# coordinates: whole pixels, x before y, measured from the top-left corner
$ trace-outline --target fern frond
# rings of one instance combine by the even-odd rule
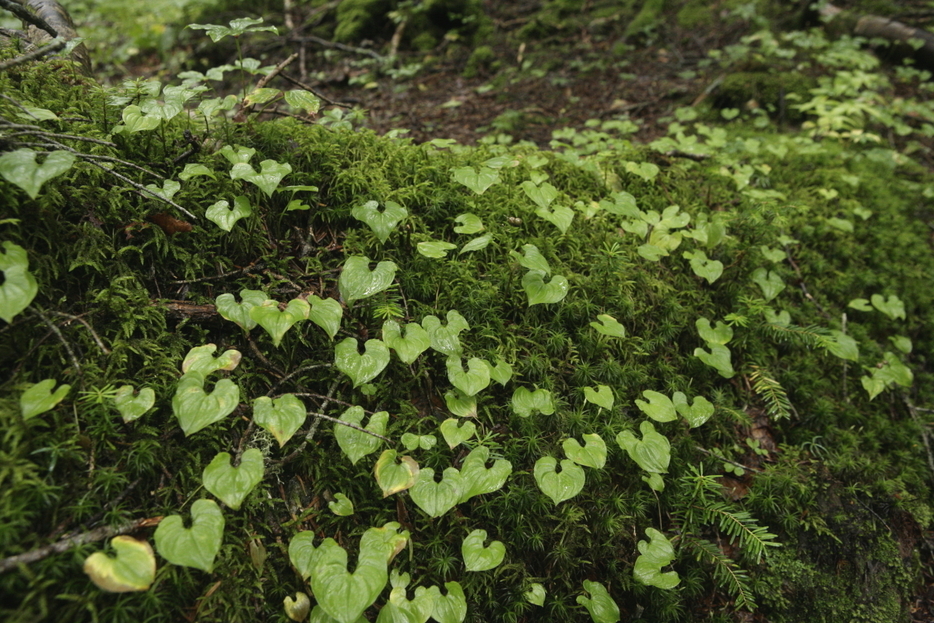
[[[766,370],[752,364],[750,376],[755,393],[762,398],[766,405],[767,413],[775,419],[789,419],[794,408],[788,398],[786,391],[779,382],[772,378]]]
[[[755,558],[758,564],[768,547],[780,546],[780,543],[774,541],[776,535],[768,532],[766,528],[758,525],[756,520],[748,511],[735,511],[730,509],[727,503],[719,502],[713,502],[703,509],[707,522],[716,524],[720,530],[732,539],[744,553]]]
[[[746,609],[751,612],[757,608],[750,585],[750,579],[746,571],[737,565],[735,561],[728,557],[713,543],[705,539],[690,538],[683,541],[683,545],[694,551],[695,559],[699,562],[707,562],[713,566],[713,577],[718,586],[724,589],[735,601],[735,606]]]

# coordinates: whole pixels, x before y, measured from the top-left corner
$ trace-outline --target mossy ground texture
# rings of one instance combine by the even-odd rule
[[[6,621],[283,621],[283,598],[312,592],[291,560],[288,546],[300,531],[335,540],[354,562],[364,531],[396,521],[410,538],[390,565],[420,588],[459,582],[467,599],[466,621],[586,621],[592,617],[579,601],[585,580],[603,584],[627,621],[733,621],[745,610],[756,621],[910,621],[911,598],[922,576],[922,542],[932,527],[929,450],[934,312],[931,173],[909,157],[905,142],[863,141],[852,124],[813,133],[784,133],[763,114],[748,111],[730,126],[716,123],[717,111],[680,113],[664,143],[632,143],[620,123],[557,134],[552,152],[533,146],[425,144],[292,120],[234,122],[178,116],[151,131],[112,134],[130,100],[91,86],[62,66],[46,64],[0,72],[0,116],[22,121],[17,103],[51,110],[60,120],[41,121],[43,130],[111,142],[62,141],[83,153],[131,162],[177,180],[187,164],[201,164],[213,174],[185,179],[173,200],[196,215],[195,220],[138,193],[85,160],[44,184],[36,198],[0,179],[0,240],[24,247],[40,290],[29,308],[0,328],[0,559],[27,553],[71,535],[152,518],[130,536],[149,541],[159,517],[190,512],[192,501],[214,497],[203,487],[203,471],[219,452],[262,451],[264,475],[237,511],[225,506],[223,540],[211,573],[158,559],[156,578],[148,590],[118,594],[101,591],[82,571],[82,562],[108,542],[92,540],[0,573],[0,618]],[[482,387],[472,401],[456,394],[446,355],[435,347],[406,364],[396,354],[375,378],[359,385],[335,366],[335,343],[381,339],[386,321],[421,324],[431,314],[445,322],[453,309],[465,319],[460,356],[510,364],[512,379]],[[379,453],[392,449],[440,475],[479,446],[512,465],[506,484],[431,518],[406,489],[385,496],[373,474]],[[188,350],[208,344],[242,353],[241,365],[220,375],[239,386],[239,403],[230,415],[186,438],[172,403]],[[298,395],[308,411],[338,418],[351,406],[390,414],[379,449],[353,464],[336,440],[335,423],[311,415],[282,447],[252,419],[255,398]],[[259,325],[247,333],[215,311],[217,296],[255,289],[281,303],[313,296],[342,302],[342,320],[334,339],[310,320],[288,329],[277,346]],[[567,458],[566,440],[596,434],[608,447],[605,467],[585,467],[586,482],[578,494],[556,504],[533,475],[541,457]],[[269,159],[292,167],[280,186],[315,186],[318,190],[268,193],[231,175],[223,146],[255,148],[252,166]],[[660,531],[673,546],[679,584],[670,590],[646,585],[632,575],[648,527]],[[671,446],[662,491],[616,439],[628,430],[639,439],[648,420]],[[391,284],[346,305],[340,277],[352,256],[397,265]],[[680,416],[653,419],[638,405],[648,391],[710,400],[714,415],[694,428]],[[503,562],[488,571],[467,571],[460,544],[478,528],[506,546]],[[50,378],[73,386],[64,400],[45,413],[25,420],[18,401],[31,384]],[[124,424],[107,392],[125,384],[154,389],[156,405],[139,419]],[[384,240],[351,213],[371,201],[407,210]],[[227,232],[204,216],[209,204],[245,195],[254,209]],[[513,405],[516,389],[550,391],[554,408],[527,415]],[[912,370],[910,385],[887,381],[872,399],[861,380],[898,365]],[[438,428],[450,418],[475,423],[476,434],[450,448]],[[557,302],[534,304],[528,281],[553,285],[566,278],[568,293]],[[457,180],[465,166],[498,179],[480,194]],[[701,318],[733,332],[723,345],[698,328]],[[728,347],[730,370],[701,360],[716,345]],[[852,300],[902,300],[905,317]],[[446,257],[428,257],[417,249],[430,241],[455,245]],[[612,408],[586,400],[585,388],[610,388]],[[355,513],[342,517],[328,507],[339,492],[354,503]],[[551,271],[533,275],[527,247],[534,244]],[[109,162],[134,182],[162,184],[142,171]],[[373,621],[390,600],[388,585],[364,615]],[[549,186],[556,195],[542,207],[528,188]],[[463,214],[478,216],[483,229],[463,234]],[[186,131],[202,138],[202,149],[186,156]],[[536,582],[547,592],[542,606],[525,595]],[[622,335],[601,330],[606,315],[623,325]],[[404,433],[438,440],[406,448]],[[173,234],[162,213],[189,224]],[[701,273],[714,261],[723,267],[718,278]],[[294,194],[311,209],[286,210]]]

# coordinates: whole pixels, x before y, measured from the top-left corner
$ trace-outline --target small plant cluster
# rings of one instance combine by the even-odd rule
[[[667,137],[641,148],[610,134],[628,127],[555,134],[557,154],[492,144],[470,149],[439,140],[424,145],[293,119],[259,123],[252,114],[278,97],[309,112],[317,102],[260,86],[229,98],[201,99],[213,74],[182,75],[180,87],[143,81],[85,99],[41,66],[0,75],[0,86],[18,98],[0,103],[4,141],[15,142],[26,115],[46,150],[20,145],[0,155],[0,172],[11,215],[2,225],[0,304],[7,367],[0,407],[3,440],[0,589],[23,598],[0,611],[18,621],[61,601],[61,618],[253,620],[258,616],[324,623],[529,620],[613,622],[645,612],[658,621],[687,620],[698,597],[720,600],[722,618],[737,607],[790,621],[790,600],[776,579],[775,552],[794,551],[810,574],[834,572],[803,546],[805,533],[825,546],[870,521],[852,511],[836,520],[814,493],[820,485],[856,505],[876,496],[922,524],[932,514],[917,426],[894,398],[930,399],[914,378],[930,378],[917,352],[932,346],[931,292],[912,271],[928,245],[905,210],[919,185],[900,153],[866,145],[853,134],[752,137],[747,127],[704,125],[692,108],[679,111]],[[214,40],[248,33],[258,22],[237,19],[228,26],[201,26]],[[74,554],[34,554],[65,531],[78,540]],[[912,578],[892,572],[877,580],[889,592],[905,591]],[[189,220],[169,231],[153,216],[163,208]],[[214,146],[181,158],[186,132]],[[243,58],[233,69],[260,76],[265,70]],[[849,213],[867,222],[862,228],[840,226]],[[157,161],[161,184],[147,183]],[[118,198],[100,201],[102,184]]]

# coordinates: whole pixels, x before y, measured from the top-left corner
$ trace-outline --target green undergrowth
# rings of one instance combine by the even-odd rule
[[[705,124],[694,110],[679,112],[666,138],[646,147],[627,141],[625,123],[557,133],[552,151],[489,144],[467,149],[442,140],[424,144],[289,119],[236,123],[211,115],[177,114],[148,129],[113,131],[147,101],[144,89],[101,91],[53,64],[0,72],[0,116],[24,123],[18,103],[55,113],[40,128],[112,143],[60,140],[85,154],[128,161],[175,180],[203,165],[171,198],[196,218],[134,191],[85,159],[35,187],[8,168],[1,183],[0,241],[24,248],[38,292],[0,328],[0,559],[27,553],[71,535],[146,519],[129,536],[151,543],[157,518],[180,514],[187,529],[194,501],[220,499],[225,526],[208,571],[170,562],[157,536],[158,568],[147,583],[120,594],[98,589],[81,568],[94,552],[113,550],[102,535],[0,573],[0,614],[7,621],[284,620],[283,601],[328,583],[322,540],[332,538],[355,560],[367,530],[388,526],[406,537],[390,566],[417,586],[466,597],[466,616],[434,609],[438,621],[615,621],[608,598],[628,621],[733,620],[733,613],[750,609],[773,621],[905,620],[919,565],[911,535],[930,528],[932,510],[921,421],[932,405],[929,353],[934,352],[930,174],[891,143],[861,144],[848,135],[782,134],[763,115],[745,114],[731,125]],[[459,470],[477,447],[511,466],[502,485],[437,510],[417,494],[405,466]],[[338,344],[388,339],[386,321],[432,326],[429,315],[466,329],[405,362],[396,351],[373,375],[341,363]],[[220,295],[248,296],[247,290],[289,307],[337,300],[342,310],[333,332],[297,311],[293,328],[244,330],[218,311]],[[231,380],[240,389],[229,412],[204,425],[175,401],[199,364],[182,364],[192,349],[210,344],[243,358],[212,373],[205,387],[220,395]],[[280,442],[258,421],[255,399],[287,394],[302,400],[299,428]],[[381,438],[363,437],[353,462],[336,424],[313,414],[345,419],[351,406],[388,414]],[[224,451],[246,462],[257,450],[263,467],[258,484],[215,487],[204,470]],[[475,530],[506,547],[503,559],[486,568],[464,554],[465,538]],[[122,421],[113,400],[122,385],[154,390],[154,406]],[[366,621],[397,604],[385,579],[364,558],[348,567],[378,577],[374,604],[363,604]],[[22,400],[44,378],[71,386],[35,414]],[[241,196],[249,213],[223,230],[206,209]],[[361,287],[360,257],[367,269],[396,264],[385,284]],[[289,164],[282,181],[234,172],[236,158],[266,172]],[[168,188],[142,171],[98,158],[135,182]],[[451,419],[476,429],[448,445],[439,426]],[[563,462],[551,485],[541,474],[544,456]],[[318,590],[317,603],[333,617],[349,616]],[[598,437],[606,445],[605,466],[587,451]],[[295,550],[305,537],[318,551],[307,560]],[[395,225],[372,225],[399,208],[405,209]],[[6,267],[2,304],[16,297]],[[190,154],[186,131],[203,142]]]

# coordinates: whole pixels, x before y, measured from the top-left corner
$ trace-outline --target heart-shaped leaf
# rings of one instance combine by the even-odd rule
[[[239,325],[243,330],[248,332],[257,324],[250,314],[251,309],[261,305],[269,299],[263,291],[245,289],[240,291],[241,303],[237,303],[233,294],[225,293],[218,296],[215,301],[216,308],[222,317]]]
[[[766,301],[770,301],[776,297],[780,292],[784,290],[786,286],[780,276],[775,272],[762,268],[758,268],[752,274],[752,280],[759,286],[762,291]]]
[[[456,245],[442,241],[425,241],[417,243],[417,249],[418,253],[426,257],[437,259],[442,259],[446,257],[448,252],[456,248]]]
[[[403,328],[394,320],[387,320],[383,322],[382,333],[382,340],[390,349],[394,350],[401,361],[407,364],[411,364],[426,350],[430,347],[431,341],[428,332],[420,325],[416,323],[407,323],[404,328],[406,336],[402,335]]]
[[[194,163],[188,163],[184,169],[178,176],[183,182],[198,176],[206,176],[216,180],[215,172],[202,164]]]
[[[511,251],[511,255],[518,261],[521,266],[533,271],[538,271],[546,275],[550,275],[551,269],[549,264],[546,259],[535,245],[527,244],[522,246],[523,254],[520,256],[516,251]]]
[[[381,243],[385,243],[391,233],[402,220],[408,216],[407,209],[392,201],[386,201],[382,210],[380,210],[378,201],[368,201],[364,205],[355,207],[350,211],[353,217],[367,224],[373,231]]]
[[[706,364],[718,370],[719,374],[725,378],[731,378],[736,374],[731,363],[731,352],[727,347],[720,344],[709,344],[710,351],[708,352],[701,348],[696,348],[693,354]]]
[[[203,484],[206,489],[234,510],[238,510],[248,494],[262,481],[264,474],[264,464],[262,451],[257,448],[250,448],[242,453],[240,464],[236,467],[231,466],[231,455],[226,452],[218,453],[203,472]]]
[[[272,434],[279,444],[280,448],[290,439],[306,420],[306,411],[305,406],[300,399],[291,394],[285,394],[275,400],[265,396],[257,398],[253,404],[253,420],[255,424]]]
[[[630,193],[623,191],[612,193],[610,200],[601,200],[599,204],[601,208],[615,215],[633,218],[639,218],[642,212],[638,210],[635,197]]]
[[[303,579],[307,580],[310,576],[315,563],[315,557],[318,549],[314,546],[315,534],[310,531],[302,531],[292,537],[289,543],[288,552],[290,561]]]
[[[701,338],[709,345],[715,344],[724,345],[728,344],[733,336],[733,329],[728,325],[719,321],[716,322],[716,329],[712,328],[709,320],[701,316],[695,323],[697,329]]]
[[[461,473],[464,490],[458,503],[463,503],[475,496],[494,492],[500,489],[512,472],[512,466],[509,461],[501,458],[495,460],[490,468],[485,467],[490,457],[490,450],[485,446],[477,445],[464,460],[461,467]]]
[[[30,149],[23,148],[4,153],[0,158],[0,175],[9,182],[23,189],[32,199],[36,199],[42,185],[50,179],[66,172],[72,167],[75,161],[75,156],[69,151],[52,151],[41,165],[36,163],[37,152]]]
[[[660,171],[659,167],[654,164],[645,162],[640,163],[632,162],[625,162],[625,169],[626,171],[640,177],[647,182],[652,182]]]
[[[266,300],[261,304],[250,309],[250,317],[269,334],[273,341],[274,346],[278,347],[284,335],[292,326],[301,321],[308,319],[311,309],[307,301],[297,298],[290,300],[285,309],[280,311],[278,302],[274,300]]]
[[[265,87],[254,89],[244,97],[244,104],[248,106],[267,103],[271,101],[282,93],[279,89]]]
[[[444,514],[455,506],[461,497],[463,490],[461,473],[455,468],[451,467],[444,470],[441,482],[435,482],[433,468],[421,468],[413,485],[409,490],[409,495],[415,504],[431,517],[438,517]]]
[[[664,535],[653,528],[646,528],[646,534],[650,539],[649,543],[640,539],[637,545],[640,555],[637,559],[633,571],[633,577],[643,584],[664,589],[672,589],[680,583],[680,579],[677,573],[673,571],[662,573],[661,568],[671,563],[675,556],[673,547]]]
[[[539,304],[551,304],[556,303],[565,298],[569,289],[569,284],[566,278],[560,275],[556,275],[552,276],[550,282],[545,285],[544,280],[545,274],[540,271],[532,270],[525,275],[522,280],[522,285],[528,297],[528,306]]]
[[[455,181],[465,186],[475,192],[476,194],[481,195],[490,187],[500,181],[499,173],[495,170],[487,167],[480,167],[479,171],[469,167],[460,167],[452,170],[452,176]]]
[[[370,259],[364,256],[352,256],[347,259],[345,263],[339,279],[339,290],[345,303],[349,307],[357,300],[369,297],[388,288],[394,279],[397,267],[395,263],[388,261],[380,261],[374,270],[369,269]]]
[[[456,234],[473,234],[478,233],[484,229],[482,221],[477,215],[470,213],[459,214],[454,220],[461,225],[453,227]]]
[[[342,516],[349,516],[354,514],[354,506],[351,500],[347,496],[342,493],[336,493],[334,496],[334,500],[328,503],[329,508],[335,515]]]
[[[417,435],[410,433],[406,433],[401,436],[401,441],[406,450],[413,451],[420,448],[426,450],[433,448],[437,443],[437,438],[432,435]]]
[[[291,107],[304,110],[307,115],[314,115],[319,111],[321,104],[321,100],[313,94],[307,91],[301,90],[290,90],[285,92],[285,100]]]
[[[521,417],[528,417],[535,412],[539,412],[545,415],[549,415],[553,414],[555,409],[550,391],[543,389],[537,389],[533,391],[523,387],[518,387],[514,392],[511,401],[512,408],[515,413]]]
[[[312,294],[308,296],[307,301],[312,305],[308,314],[308,319],[321,328],[326,332],[329,338],[333,339],[340,327],[342,316],[342,307],[337,300],[330,298],[326,298],[322,299]]]
[[[609,410],[613,409],[614,401],[614,396],[611,388],[604,385],[600,385],[596,388],[588,387],[584,387],[585,400],[597,405],[602,408]]]
[[[585,474],[582,468],[570,460],[565,459],[560,462],[561,472],[557,471],[558,461],[552,457],[546,455],[537,461],[533,469],[533,475],[539,487],[556,505],[577,495],[582,490],[585,483]]]
[[[463,590],[458,582],[446,582],[445,587],[448,595],[441,595],[440,590],[437,586],[432,586],[424,592],[429,593],[433,606],[431,617],[439,623],[462,623],[466,617],[467,611],[467,601]],[[416,597],[420,597],[421,591],[416,589]]]
[[[667,473],[670,457],[670,444],[667,438],[656,432],[653,423],[644,420],[639,426],[643,437],[640,441],[631,431],[625,430],[617,435],[616,440],[620,447],[628,453],[631,459],[635,461],[643,470],[653,473]]]
[[[118,134],[139,132],[144,131],[150,131],[158,127],[162,121],[162,117],[158,114],[144,114],[140,106],[134,105],[128,105],[122,112],[122,117],[123,125],[114,128],[113,132]]]
[[[374,473],[378,484],[383,492],[383,497],[411,488],[414,484],[420,470],[415,460],[408,456],[399,456],[395,450],[385,450],[376,462]]]
[[[505,545],[500,541],[490,541],[489,546],[483,546],[487,539],[487,534],[485,530],[478,529],[471,532],[462,542],[461,551],[465,566],[467,571],[483,571],[495,568],[501,564],[505,555]]]
[[[379,438],[344,425],[335,425],[334,434],[340,448],[355,465],[363,457],[377,451],[382,442]],[[366,426],[363,425],[364,411],[362,407],[352,405],[340,416],[341,420],[364,428],[369,431],[384,436],[388,418],[388,412],[383,411],[375,413],[370,417]]]
[[[492,234],[485,234],[485,235],[474,238],[463,246],[458,253],[458,255],[469,252],[479,251],[487,247],[493,238]]]
[[[685,252],[682,256],[690,261],[692,269],[696,275],[707,280],[711,285],[722,275],[724,267],[722,263],[716,260],[708,259],[705,253],[699,249],[693,252]]]
[[[284,597],[283,601],[284,611],[289,619],[300,623],[305,621],[308,617],[311,606],[309,597],[304,592],[297,592],[295,599],[288,595]]]
[[[478,358],[471,358],[467,363],[467,371],[464,371],[460,357],[452,356],[447,359],[446,365],[449,381],[466,396],[473,396],[488,386],[490,382],[490,371],[487,362]]]
[[[156,551],[172,564],[200,569],[209,573],[213,571],[215,558],[222,544],[225,521],[220,508],[213,500],[199,499],[191,506],[191,528],[185,528],[181,515],[173,515],[166,517],[161,521],[154,534]]]
[[[650,261],[657,262],[663,257],[670,255],[667,249],[656,245],[647,243],[642,245],[637,248],[637,253],[644,258]]]
[[[358,353],[358,341],[354,338],[346,338],[335,346],[335,365],[342,372],[348,375],[357,387],[372,380],[383,371],[390,361],[390,350],[382,340],[372,339],[366,341],[363,354]]]
[[[712,403],[702,396],[695,397],[692,405],[688,405],[686,396],[680,392],[676,392],[672,398],[678,413],[682,415],[688,422],[692,428],[700,426],[708,420],[713,414],[715,409]]]
[[[286,163],[282,163],[272,160],[265,160],[260,163],[261,171],[257,172],[250,165],[245,163],[235,164],[231,170],[230,175],[232,179],[242,179],[251,183],[257,186],[270,198],[283,178],[292,172],[292,168],[290,164]]]
[[[428,332],[430,340],[430,348],[449,356],[460,356],[462,350],[458,335],[463,331],[469,329],[469,325],[461,314],[455,310],[449,310],[446,315],[447,325],[443,326],[438,318],[433,315],[425,316],[420,324]]]
[[[229,349],[216,358],[212,355],[217,349],[216,344],[208,344],[190,349],[182,363],[181,369],[183,374],[192,373],[198,373],[206,377],[217,370],[232,371],[238,366],[242,358],[242,354],[238,350]]]
[[[893,320],[898,319],[906,319],[906,315],[903,302],[897,296],[893,295],[889,296],[887,300],[881,294],[875,294],[871,296],[871,305],[886,315]]]
[[[434,595],[424,589],[411,600],[407,599],[406,588],[410,582],[408,573],[399,575],[397,571],[393,570],[390,576],[390,581],[392,588],[388,601],[380,611],[376,623],[426,623],[431,616],[434,605],[433,599]]]
[[[675,420],[677,417],[675,407],[671,399],[661,393],[650,390],[645,390],[642,395],[650,401],[648,403],[637,399],[635,402],[639,409],[651,418],[659,422],[666,422]]]
[[[545,587],[539,583],[531,583],[528,591],[524,595],[525,599],[531,604],[539,606],[544,606],[546,595]]]
[[[137,395],[134,389],[131,385],[125,385],[117,389],[113,399],[116,406],[126,424],[137,419],[147,412],[155,404],[155,391],[151,388],[142,388]]]
[[[557,227],[562,234],[566,234],[573,220],[574,212],[570,207],[564,206],[556,206],[553,208],[538,208],[535,212],[539,217],[551,223]]]
[[[477,401],[475,396],[466,396],[456,388],[445,393],[445,402],[447,407],[452,413],[461,417],[477,417]]]
[[[447,445],[452,449],[471,438],[476,433],[476,425],[470,421],[461,421],[454,418],[449,418],[440,425],[440,431]]]
[[[786,253],[780,249],[774,249],[765,245],[760,246],[761,254],[769,261],[775,263],[783,261],[786,257]]]
[[[176,181],[168,179],[163,182],[162,188],[154,184],[148,184],[144,187],[154,195],[170,201],[180,189],[180,184]]]
[[[497,361],[496,365],[491,364],[487,361],[486,363],[489,369],[491,380],[495,381],[501,385],[507,384],[512,377],[513,373],[513,370],[511,365],[500,357],[497,357]]]
[[[108,592],[130,592],[147,590],[154,580],[156,568],[155,556],[151,547],[147,542],[137,540],[128,536],[118,536],[109,541],[117,556],[112,558],[103,552],[95,552],[84,561],[83,570],[98,587]]]
[[[61,402],[71,389],[71,385],[63,384],[53,391],[57,382],[53,379],[46,379],[32,385],[24,391],[20,399],[20,406],[23,419],[28,420],[52,409]]]
[[[557,189],[549,183],[545,182],[540,185],[536,185],[530,181],[524,181],[520,186],[527,196],[540,208],[547,210],[551,204],[558,195]]]
[[[205,217],[216,224],[223,230],[229,232],[237,221],[252,214],[252,208],[247,196],[241,195],[234,198],[234,207],[230,209],[228,201],[224,200],[218,201],[206,210]]]
[[[2,242],[6,253],[0,253],[0,267],[4,280],[0,287],[0,317],[8,323],[12,323],[13,318],[27,308],[38,292],[38,285],[34,277],[28,270],[28,255],[25,249],[11,242]]]
[[[577,603],[582,605],[588,610],[594,623],[615,623],[620,621],[620,612],[619,608],[606,589],[601,583],[584,580],[583,585],[584,590],[590,594],[590,598],[583,596],[578,596],[576,599]]]
[[[837,357],[855,362],[859,360],[859,350],[856,340],[840,331],[836,330],[831,330],[829,336],[820,336],[819,345],[825,348]],[[909,350],[903,352],[910,353],[911,351],[910,340],[907,345]],[[894,336],[890,340],[895,340],[898,338]]]
[[[240,390],[238,386],[228,379],[219,380],[210,394],[204,391],[205,376],[198,372],[189,372],[182,376],[172,400],[173,411],[187,437],[222,419],[234,411],[239,403]]]
[[[239,145],[234,146],[226,145],[217,152],[226,158],[231,165],[242,164],[248,163],[256,152],[256,149],[243,147]]]
[[[590,322],[589,325],[601,334],[614,337],[624,338],[626,334],[624,326],[613,317],[606,314],[601,314],[597,316],[597,322]]]
[[[597,469],[602,469],[606,463],[607,449],[604,440],[597,434],[584,434],[583,437],[585,444],[583,448],[575,438],[570,438],[565,440],[562,445],[567,458],[580,465]]]

